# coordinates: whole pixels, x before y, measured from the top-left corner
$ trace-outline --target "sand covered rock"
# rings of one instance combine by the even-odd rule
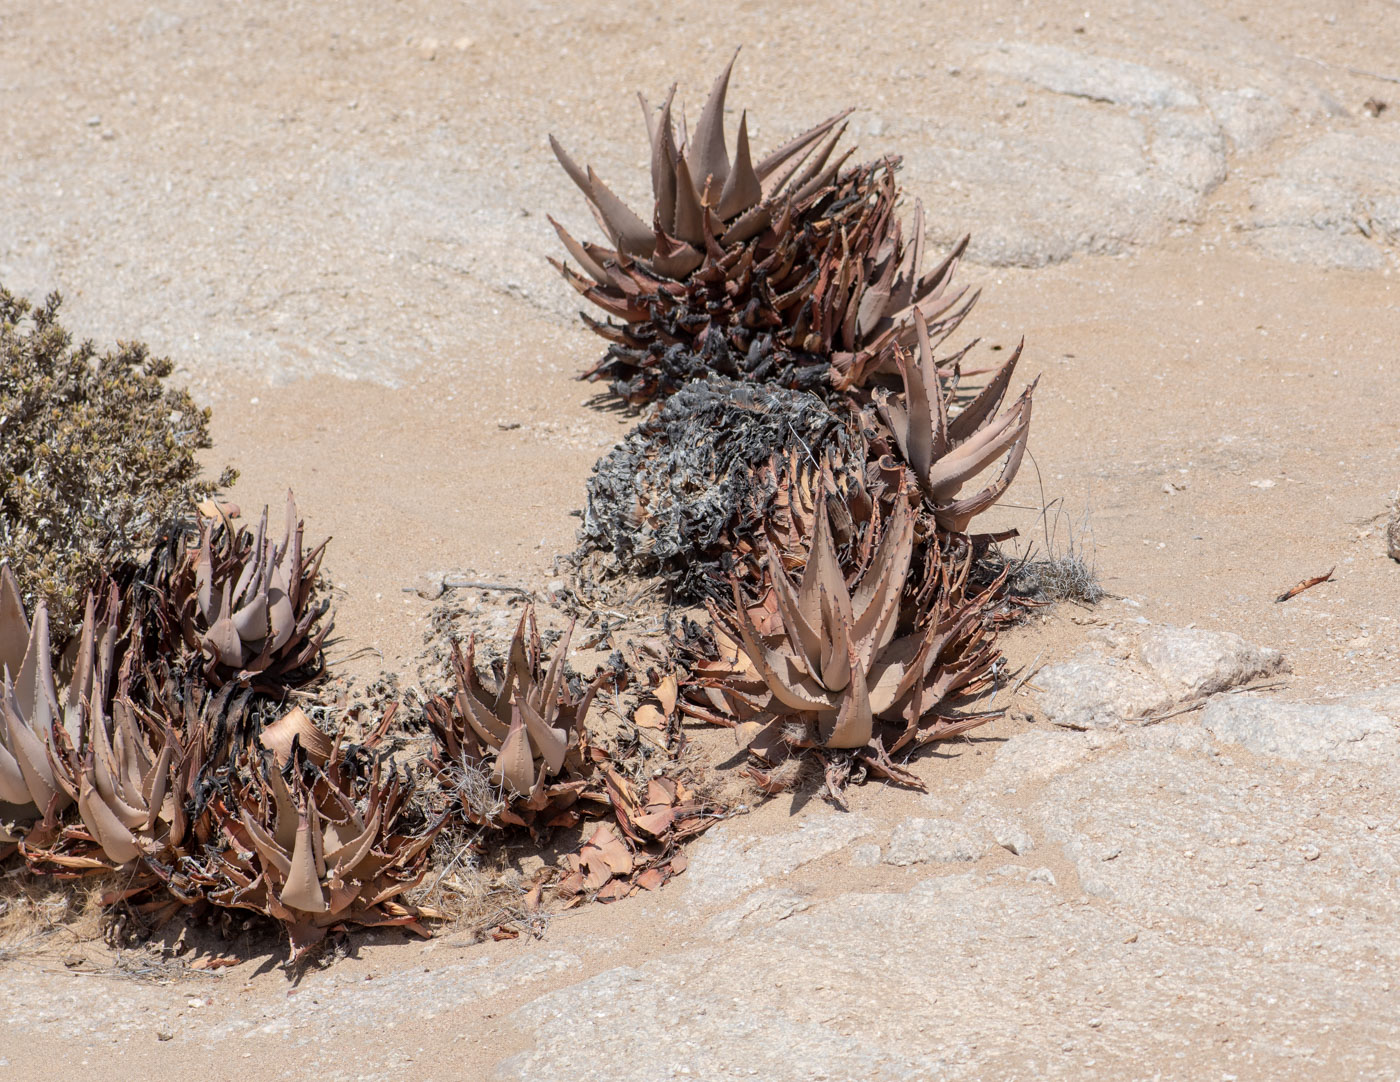
[[[993,846],[992,838],[984,831],[965,823],[949,819],[927,818],[912,818],[895,828],[884,858],[886,863],[898,866],[929,862],[970,862],[978,859]]]
[[[1019,41],[1000,43],[978,59],[978,67],[989,73],[1017,79],[1032,85],[1064,95],[1143,109],[1197,108],[1200,101],[1193,87],[1182,77],[1134,62],[1053,45]]]
[[[1201,725],[1221,742],[1241,745],[1254,752],[1299,761],[1376,761],[1400,757],[1400,730],[1386,714],[1356,703],[1310,704],[1281,701],[1262,695],[1244,695],[1211,701],[1202,714]]]
[[[783,876],[810,862],[845,848],[854,841],[872,833],[875,825],[859,814],[834,814],[804,817],[793,830],[765,837],[742,833],[727,825],[714,829],[689,851],[690,863],[683,886],[687,908],[694,910],[735,900],[769,879]]]
[[[1235,633],[1160,625],[1146,628],[1139,635],[1134,656],[1136,661],[1178,700],[1213,694],[1280,671],[1284,668],[1284,657],[1279,651],[1249,643]]]
[[[1282,163],[1274,174],[1259,181],[1252,190],[1252,224],[1255,242],[1268,253],[1297,262],[1308,262],[1354,270],[1380,270],[1392,262],[1394,240],[1400,233],[1400,135],[1379,128],[1365,132],[1331,131],[1316,136]]]
[[[1161,625],[1130,625],[1109,630],[1096,644],[1103,653],[1086,652],[1074,660],[1045,667],[1033,680],[1041,690],[1040,707],[1054,724],[1076,729],[1103,729],[1143,721],[1171,710],[1174,706],[1235,687],[1286,668],[1281,652],[1252,644],[1235,634]]]
[[[1041,708],[1052,723],[1074,729],[1097,729],[1110,728],[1125,722],[1138,721],[1155,713],[1169,709],[1177,701],[1161,684],[1119,659],[1090,657],[1049,666],[1036,675],[1035,682],[1042,690],[1039,701]]]

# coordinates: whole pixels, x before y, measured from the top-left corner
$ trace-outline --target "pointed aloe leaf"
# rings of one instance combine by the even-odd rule
[[[907,577],[913,550],[913,520],[906,503],[901,499],[880,543],[872,562],[853,599],[854,623],[852,636],[857,656],[862,666],[869,666],[891,640],[897,623],[900,599]]]
[[[931,447],[932,458],[936,460],[944,455],[949,448],[948,422],[945,396],[938,372],[938,368],[930,338],[928,324],[922,312],[916,308],[913,314],[918,344],[918,360],[917,371],[924,383],[926,398],[930,401],[932,418]]]
[[[143,794],[147,810],[147,817],[142,826],[145,831],[149,833],[154,831],[163,811],[170,780],[170,771],[174,749],[173,744],[166,741],[158,758],[152,766],[143,782]]]
[[[348,877],[369,852],[377,838],[382,817],[382,809],[377,808],[363,831],[335,849],[325,853],[324,858],[326,864],[334,876],[342,880]]]
[[[534,760],[521,712],[517,707],[507,735],[497,754],[495,775],[514,796],[527,796],[532,790],[535,779]]]
[[[278,568],[274,573],[274,580],[267,591],[268,619],[268,627],[271,637],[267,647],[273,654],[281,651],[291,640],[297,630],[298,623],[282,569]]]
[[[97,793],[99,797],[128,828],[136,828],[146,819],[146,810],[131,804],[127,798],[129,794],[121,765],[117,760],[112,748],[103,742],[96,742],[90,750],[89,766],[84,773],[85,780]]]
[[[589,201],[593,202],[593,194],[588,174],[572,158],[553,135],[548,136],[550,146],[557,159],[568,175]]]
[[[583,245],[570,235],[558,221],[547,215],[549,221],[556,231],[566,249],[579,265],[599,284],[608,285],[609,279],[602,265],[590,255]]]
[[[972,518],[993,505],[1010,486],[1018,472],[1028,441],[1032,403],[1030,397],[1034,385],[1024,393],[1024,404],[1021,408],[1022,421],[1019,427],[1019,435],[997,479],[972,497],[936,506],[935,513],[939,526],[954,532],[965,532]]]
[[[821,656],[822,640],[820,624],[812,625],[803,615],[799,602],[797,589],[776,553],[769,551],[767,561],[775,598],[788,640],[794,647],[797,658],[808,673],[817,673]]]
[[[792,200],[800,205],[833,184],[840,170],[853,154],[855,149],[844,151],[839,157],[832,160],[816,175],[810,178],[792,193]],[[842,133],[838,131],[837,138]]]
[[[913,360],[902,350],[896,350],[895,359],[905,391],[902,415],[893,412],[889,414],[892,421],[904,420],[903,432],[896,430],[896,439],[910,467],[922,485],[926,485],[933,457],[934,424],[932,407],[928,400],[927,386]]]
[[[772,206],[765,204],[760,204],[743,213],[725,232],[720,239],[721,246],[727,247],[741,243],[759,234],[772,223]]]
[[[4,718],[8,746],[21,771],[32,802],[42,811],[46,810],[49,804],[60,792],[47,752],[48,736],[48,726],[43,726],[43,738],[21,719],[6,709]]]
[[[744,650],[775,698],[792,710],[803,711],[830,710],[834,704],[829,701],[818,684],[804,674],[795,672],[792,659],[766,646],[743,605],[736,580],[731,580],[736,608],[734,619]]]
[[[24,724],[19,720],[18,707],[11,681],[6,677],[0,687],[0,802],[18,805],[28,805],[32,799],[22,770],[14,754],[10,749],[8,737],[9,724]]]
[[[240,819],[262,862],[277,872],[281,880],[285,881],[290,873],[289,849],[282,849],[267,832],[249,813],[246,809],[240,809]]]
[[[14,681],[14,689],[19,708],[19,715],[34,724],[37,713],[47,711],[50,719],[57,711],[57,703],[48,701],[53,695],[52,663],[47,604],[41,598],[32,623],[24,657]]]
[[[965,441],[998,409],[1006,393],[1011,378],[1024,346],[1023,338],[1007,361],[960,414],[949,423],[949,438],[955,444]]]
[[[833,128],[853,112],[855,108],[849,108],[830,117],[784,144],[766,156],[756,165],[755,170],[761,181],[767,182],[770,177],[777,169],[794,156],[808,151]]]
[[[652,230],[604,184],[590,168],[588,174],[593,194],[594,203],[603,218],[611,238],[618,249],[629,254],[644,257],[649,256],[654,248]]]
[[[648,262],[652,270],[660,276],[677,281],[682,281],[704,262],[704,253],[689,244],[672,237],[663,231],[657,230],[654,251]]]
[[[889,313],[891,296],[894,287],[897,270],[897,263],[891,258],[884,265],[875,281],[864,284],[857,307],[856,334],[862,339],[868,338],[879,326]]]
[[[654,221],[663,228],[669,229],[674,219],[677,187],[676,165],[680,156],[675,141],[671,110],[676,88],[673,83],[659,114],[650,130],[652,151],[651,164],[651,175],[654,198]]]
[[[557,775],[562,768],[568,747],[568,736],[566,732],[547,723],[544,719],[528,702],[518,701],[517,705],[532,743],[546,766],[550,776]]]
[[[83,778],[78,799],[79,813],[85,825],[102,848],[104,853],[114,864],[121,865],[138,858],[142,852],[132,832],[103,800],[87,778]]]
[[[303,815],[299,819],[294,847],[289,864],[289,870],[280,894],[280,900],[285,906],[306,912],[319,913],[326,912],[328,908],[321,882],[317,873],[317,863],[312,826],[308,817]]]
[[[1,740],[0,742],[0,802],[20,806],[28,806],[32,801],[23,773],[16,759]],[[0,718],[0,728],[5,724]]]
[[[704,247],[707,240],[704,227],[704,214],[699,192],[687,162],[681,157],[676,166],[677,189],[674,219],[670,226],[669,233],[698,248]]]
[[[199,549],[196,567],[197,600],[201,615],[210,623],[217,618],[217,596],[214,590],[214,574],[212,558],[212,532],[213,524],[211,520],[201,517],[199,522],[200,536]]]
[[[922,676],[921,661],[932,640],[937,636],[937,625],[933,623],[923,630],[893,641],[882,651],[878,660],[869,667],[867,685],[872,711],[877,716],[884,717],[906,696],[916,680]]]
[[[822,722],[818,730],[825,747],[846,749],[862,747],[869,743],[873,733],[873,718],[871,705],[867,692],[865,676],[857,667],[841,700],[840,707],[832,724]],[[857,666],[853,655],[848,657],[851,665]]]
[[[829,494],[835,492],[836,486],[828,465],[823,463],[823,482],[819,488],[817,513],[819,529],[814,539],[813,549],[820,588],[825,590],[833,607],[831,611],[849,626],[852,618],[852,602],[850,593],[835,550],[829,517],[828,502]]]
[[[891,298],[890,309],[892,313],[901,313],[913,303],[916,290],[920,282],[919,276],[924,256],[925,232],[924,212],[921,200],[916,199],[910,239],[905,251],[907,258],[904,264],[894,293]]]
[[[746,112],[741,115],[737,140],[735,161],[722,189],[716,209],[717,216],[727,222],[759,203],[762,197],[761,183],[752,166]]]
[[[81,740],[82,714],[85,704],[91,697],[94,671],[95,599],[90,591],[87,596],[84,615],[73,672],[65,697],[64,716],[64,726],[75,744]]]
[[[787,190],[796,201],[800,202],[806,189],[817,179],[823,175],[832,153],[847,127],[844,124],[835,130],[820,144],[788,183]]]
[[[269,598],[266,591],[259,591],[242,606],[231,614],[230,620],[241,642],[249,643],[260,641],[268,637]]]
[[[693,142],[687,145],[685,156],[691,165],[693,176],[703,184],[708,179],[712,179],[714,191],[718,192],[728,177],[730,168],[727,148],[725,144],[723,115],[727,89],[733,66],[738,54],[736,49],[735,55],[716,80],[696,125]]]
[[[508,726],[506,719],[510,717],[514,689],[518,686],[522,695],[526,693],[532,677],[525,642],[527,611],[521,617],[512,636],[504,671],[504,679],[494,698],[493,711],[502,724]]]
[[[961,486],[992,463],[1009,449],[1021,445],[1016,457],[1018,466],[1029,426],[1028,388],[1016,405],[1001,414],[972,437],[939,460],[930,472],[927,486],[929,494],[936,500],[945,500],[955,495]]]
[[[12,680],[17,677],[24,662],[30,633],[30,628],[25,616],[17,582],[8,563],[0,564],[0,679],[8,672]]]
[[[820,600],[823,613],[823,626],[827,636],[822,643],[821,666],[819,679],[822,686],[832,693],[844,691],[852,678],[850,657],[851,653],[850,626],[849,614],[843,615],[838,611],[836,602],[826,588],[822,586]]]
[[[540,717],[546,725],[552,727],[558,712],[560,694],[564,679],[564,667],[569,645],[574,628],[573,620],[554,649],[554,654],[544,680],[539,687],[538,701],[535,705]]]

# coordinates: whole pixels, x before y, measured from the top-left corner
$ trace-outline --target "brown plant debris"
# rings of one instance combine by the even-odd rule
[[[950,334],[977,299],[951,283],[966,239],[936,268],[924,273],[923,209],[917,206],[907,240],[896,214],[895,158],[844,169],[853,151],[836,152],[850,109],[834,115],[756,161],[750,147],[746,113],[741,115],[732,151],[724,133],[724,111],[733,60],[718,77],[692,132],[673,124],[674,86],[657,114],[642,100],[650,144],[653,208],[642,217],[625,205],[591,168],[579,166],[552,136],[553,153],[585,198],[612,247],[578,241],[551,218],[565,247],[581,270],[555,263],[568,282],[610,318],[602,322],[583,316],[588,326],[613,344],[586,377],[611,379],[613,391],[631,403],[645,402],[710,372],[801,389],[860,386],[881,370],[892,375],[893,350],[913,345],[912,312],[920,310],[939,335]]]
[[[587,502],[580,534],[581,553],[605,552],[607,573],[661,578],[677,600],[690,601],[725,593],[724,577],[736,556],[752,549],[770,526],[777,526],[784,512],[788,477],[799,477],[806,466],[830,460],[842,484],[859,485],[866,466],[858,414],[835,409],[811,393],[741,383],[713,376],[684,385],[596,465],[587,485]]]
[[[656,889],[686,867],[678,846],[720,819],[721,809],[691,793],[675,760],[663,754],[644,754],[635,736],[605,741],[586,724],[594,693],[615,674],[605,669],[587,686],[565,668],[570,636],[565,634],[546,663],[532,608],[525,609],[504,662],[498,663],[489,683],[477,672],[473,639],[456,657],[456,692],[431,700],[425,709],[436,745],[430,767],[449,798],[448,813],[477,826],[484,845],[499,844],[512,828],[527,827],[533,840],[566,839],[570,830],[581,829],[576,849],[565,851],[552,895],[571,905],[588,896],[611,902],[639,889]],[[646,703],[626,712],[634,718],[627,731],[646,728],[666,734],[677,720],[678,682],[671,675],[659,677],[652,693],[659,707]]]
[[[198,408],[187,393],[164,383],[174,367],[168,359],[150,357],[145,346],[130,341],[99,355],[90,341],[77,346],[58,320],[61,298],[55,293],[35,307],[0,287],[0,563],[9,562],[27,610],[46,602],[53,641],[63,645],[81,618],[85,595],[102,572],[136,560],[170,522],[188,515],[196,502],[233,483],[237,473],[227,469],[216,483],[201,481],[197,452],[209,447],[209,410]]]
[[[940,367],[923,315],[914,313],[915,352],[895,354],[904,390],[875,389],[869,400],[849,394],[823,401],[813,394],[743,384],[714,377],[685,385],[594,467],[580,539],[579,566],[589,552],[605,553],[602,574],[657,575],[670,586],[672,599],[685,602],[726,595],[725,576],[753,577],[764,540],[777,548],[789,565],[805,560],[814,520],[815,494],[824,469],[830,476],[827,504],[840,546],[852,545],[866,530],[874,509],[905,484],[918,493],[938,530],[960,535],[1009,488],[1020,466],[1029,436],[1034,382],[1002,410],[1021,351],[1019,347],[977,392],[963,391],[958,361]],[[961,491],[1001,460],[997,475],[967,496]]]
[[[689,862],[678,846],[718,822],[714,807],[694,798],[681,780],[663,777],[650,780],[642,792],[611,769],[604,772],[613,821],[600,822],[577,852],[565,855],[569,873],[557,886],[558,893],[567,900],[588,892],[601,902],[617,901],[639,890],[655,891],[686,868]]]

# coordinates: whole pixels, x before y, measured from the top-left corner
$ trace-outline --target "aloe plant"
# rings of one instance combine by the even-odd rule
[[[634,403],[671,393],[701,368],[727,376],[807,388],[860,386],[878,371],[889,371],[895,346],[912,346],[914,310],[951,332],[976,300],[952,283],[965,240],[938,267],[924,272],[923,210],[917,208],[907,240],[894,210],[899,194],[892,177],[899,161],[885,159],[846,169],[852,151],[836,152],[850,109],[834,115],[756,160],[750,145],[746,112],[741,114],[732,152],[725,135],[723,116],[733,60],[715,82],[692,132],[676,135],[673,117],[674,87],[656,114],[642,101],[649,135],[653,207],[643,215],[626,206],[591,168],[581,166],[551,137],[555,156],[585,197],[612,247],[578,241],[557,222],[552,223],[579,270],[556,263],[566,280],[610,318],[603,323],[584,317],[588,326],[613,344],[604,360],[585,375],[612,378],[615,391]]]

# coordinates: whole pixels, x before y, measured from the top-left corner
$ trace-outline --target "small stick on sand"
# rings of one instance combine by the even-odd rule
[[[1282,603],[1301,593],[1306,590],[1325,582],[1330,581],[1335,570],[1335,566],[1325,574],[1304,580],[1291,588],[1276,598],[1276,603]]]

